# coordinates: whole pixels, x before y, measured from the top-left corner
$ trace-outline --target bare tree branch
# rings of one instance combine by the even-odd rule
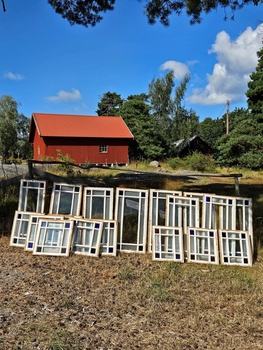
[[[6,10],[4,0],[0,0],[2,1],[3,11],[6,12]]]

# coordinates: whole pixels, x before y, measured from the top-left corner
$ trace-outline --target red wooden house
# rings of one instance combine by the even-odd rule
[[[129,159],[128,156],[128,149],[129,141],[134,137],[121,117],[113,116],[91,116],[75,115],[55,114],[33,113],[32,116],[29,134],[29,142],[33,143],[34,155],[34,160],[39,160],[52,157],[55,161],[58,157],[58,153],[65,155],[69,155],[73,162],[79,164],[91,163],[92,164],[127,164]]]

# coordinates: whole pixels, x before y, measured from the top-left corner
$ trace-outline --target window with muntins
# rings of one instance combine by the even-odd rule
[[[106,145],[100,145],[99,148],[99,152],[102,153],[107,153],[108,151],[108,146]]]

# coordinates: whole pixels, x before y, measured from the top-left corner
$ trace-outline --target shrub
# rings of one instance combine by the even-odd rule
[[[177,157],[176,158],[172,158],[168,159],[167,163],[169,167],[173,168],[171,169],[185,168],[185,160],[181,158]]]
[[[194,153],[186,157],[185,162],[186,160],[186,167],[189,169],[196,171],[204,172],[205,171],[210,171],[215,170],[216,166],[213,157],[209,155],[204,155],[200,153],[196,152],[194,152]]]

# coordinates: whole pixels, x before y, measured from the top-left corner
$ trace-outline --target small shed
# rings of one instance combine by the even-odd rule
[[[57,114],[33,113],[29,133],[29,142],[33,143],[34,155],[34,160],[41,160],[49,158],[57,159],[59,153],[65,155],[69,155],[73,162],[79,164],[98,164],[102,165],[121,164],[127,164],[129,160],[128,150],[129,142],[134,137],[122,118],[117,116],[97,116],[75,115]]]
[[[188,139],[182,139],[177,141],[173,143],[173,152],[174,156],[183,157],[192,154],[193,152],[197,152],[201,153],[205,155],[212,155],[214,152],[212,148],[211,148],[200,136],[196,135]]]

